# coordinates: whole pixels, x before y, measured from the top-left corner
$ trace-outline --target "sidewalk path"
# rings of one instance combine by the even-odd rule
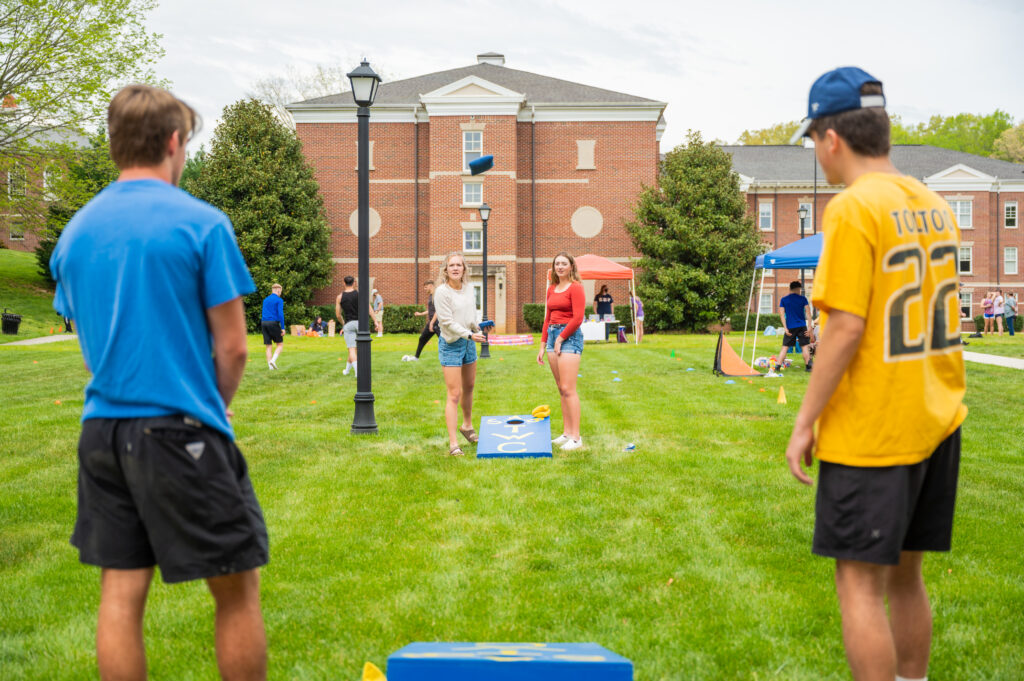
[[[3,345],[9,346],[36,345],[68,340],[76,339],[78,335],[68,334],[58,334],[11,342],[3,344]]]
[[[969,351],[963,351],[963,356],[966,361],[999,366],[1024,370],[1024,359],[1006,357]]]

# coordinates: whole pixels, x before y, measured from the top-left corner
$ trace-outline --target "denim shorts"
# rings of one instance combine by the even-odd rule
[[[441,365],[447,367],[458,367],[471,364],[477,361],[476,343],[472,339],[461,338],[451,343],[446,342],[443,337],[439,337],[439,357]]]
[[[561,348],[561,352],[581,355],[583,351],[584,340],[581,328],[577,328],[575,332],[563,341]],[[548,327],[547,352],[554,352],[554,343],[559,334],[565,329],[566,325],[562,324],[553,324]]]

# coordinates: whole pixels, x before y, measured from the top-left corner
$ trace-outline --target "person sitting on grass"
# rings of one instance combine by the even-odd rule
[[[309,330],[313,332],[322,337],[324,334],[324,329],[325,325],[322,319],[322,316],[318,315],[315,321],[311,325]]]

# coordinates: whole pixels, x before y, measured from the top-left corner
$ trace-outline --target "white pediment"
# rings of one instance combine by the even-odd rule
[[[444,97],[469,97],[473,98],[490,97],[515,98],[519,100],[524,99],[524,95],[474,75],[471,75],[430,92],[420,95],[423,100],[432,100]]]
[[[924,182],[965,180],[977,182],[991,182],[996,180],[997,178],[984,173],[962,163],[957,164],[925,178]]]

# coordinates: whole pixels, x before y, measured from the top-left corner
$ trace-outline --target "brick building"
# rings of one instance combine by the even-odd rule
[[[656,183],[665,103],[508,68],[502,54],[479,54],[476,64],[381,85],[370,117],[370,285],[380,289],[387,304],[423,302],[422,283],[437,278],[444,255],[455,250],[466,252],[472,285],[481,289],[481,224],[477,208],[484,201],[493,209],[488,224],[488,311],[499,333],[523,330],[522,304],[543,301],[547,269],[556,252],[592,253],[625,263],[637,255],[623,226],[642,187]],[[357,270],[357,110],[349,92],[289,105],[304,152],[319,182],[332,232],[331,243],[335,266],[333,286],[318,293],[315,302],[330,303],[342,289],[342,278]],[[469,176],[467,161],[493,153],[494,168],[482,176]],[[625,284],[608,282],[617,303],[627,302]],[[588,299],[593,297],[593,283],[588,283]]]
[[[921,181],[948,201],[961,226],[962,240],[959,259],[961,282],[961,307],[971,317],[981,313],[980,303],[987,290],[1001,287],[1004,293],[1015,291],[1019,300],[1024,299],[1024,270],[1018,262],[1024,253],[1024,232],[1021,228],[1020,210],[1024,205],[1024,166],[966,153],[922,145],[899,145],[893,147],[891,157],[897,168]],[[843,188],[829,185],[815,160],[813,149],[794,146],[724,146],[724,150],[732,155],[734,168],[741,175],[741,189],[745,192],[750,212],[764,241],[773,249],[790,243],[817,230],[827,202]],[[788,293],[788,283],[801,278],[801,271],[768,270],[763,298],[759,302],[762,312],[777,312],[778,300]],[[804,272],[808,290],[813,288],[813,269]],[[802,204],[808,208],[809,216],[801,222],[798,211]]]

